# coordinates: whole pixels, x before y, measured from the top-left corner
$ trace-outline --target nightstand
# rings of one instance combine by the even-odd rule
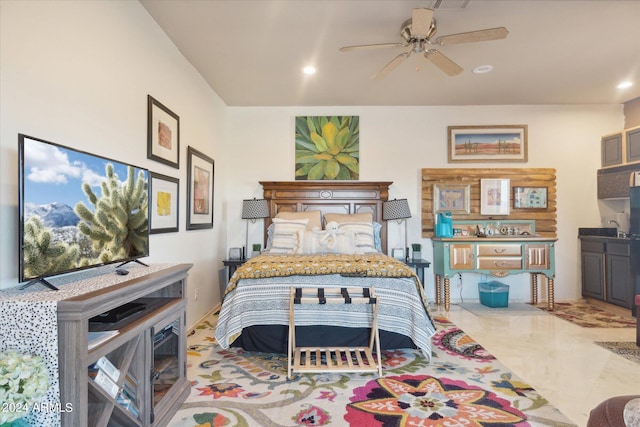
[[[410,259],[404,263],[408,264],[407,265],[415,269],[417,275],[424,287],[425,286],[424,277],[424,269],[430,267],[430,262],[426,260],[422,259]]]
[[[223,260],[223,265],[227,268],[228,272],[228,280],[231,280],[230,279],[237,268],[239,266],[243,264],[248,260],[246,259],[226,259],[228,260]]]

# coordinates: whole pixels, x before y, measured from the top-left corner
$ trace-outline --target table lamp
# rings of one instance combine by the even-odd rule
[[[408,261],[409,253],[408,254],[407,231],[407,225],[406,218],[410,218],[411,216],[410,210],[407,199],[395,199],[383,202],[383,220],[397,220],[400,224],[404,219],[405,235],[405,244],[404,251],[405,261]]]
[[[251,222],[255,223],[257,219],[260,219],[269,217],[269,212],[267,203],[266,199],[258,199],[255,198],[251,199],[247,199],[243,200],[242,219],[252,220]],[[248,237],[249,233],[249,221],[247,221],[246,232],[246,245],[243,251],[243,259],[247,258],[246,257],[246,253],[249,249]]]

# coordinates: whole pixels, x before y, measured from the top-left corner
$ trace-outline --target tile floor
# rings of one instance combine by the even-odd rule
[[[595,345],[594,341],[635,341],[635,328],[604,329],[600,328],[583,328],[551,315],[523,316],[477,316],[453,304],[448,315],[443,309],[431,308],[433,314],[447,317],[525,381],[537,390],[568,417],[580,426],[585,426],[591,409],[604,400],[615,395],[640,394],[640,364],[632,362]]]

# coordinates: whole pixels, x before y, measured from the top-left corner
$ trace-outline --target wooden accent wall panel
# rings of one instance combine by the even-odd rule
[[[453,214],[453,220],[488,220],[492,219],[525,220],[535,220],[537,233],[545,237],[556,237],[557,214],[556,216],[556,171],[552,168],[440,168],[432,169],[424,168],[422,172],[422,206],[421,210],[422,228],[422,238],[434,237],[433,185],[437,183],[442,184],[470,185],[470,214]],[[506,216],[489,216],[480,214],[480,179],[510,179],[510,214]],[[514,209],[513,204],[513,187],[547,187],[547,209]]]

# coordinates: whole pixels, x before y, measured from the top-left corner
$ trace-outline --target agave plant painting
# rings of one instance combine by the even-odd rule
[[[298,116],[296,119],[295,146],[296,180],[359,180],[359,116]]]

